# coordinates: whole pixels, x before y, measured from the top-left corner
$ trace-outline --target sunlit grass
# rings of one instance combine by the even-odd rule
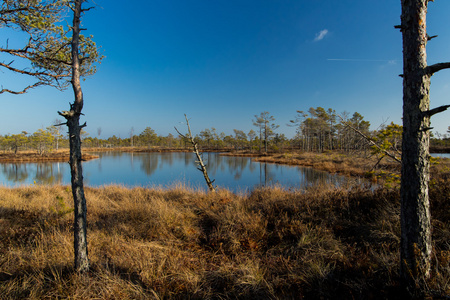
[[[308,191],[287,190],[280,187],[259,189],[250,193],[235,194],[223,189],[212,194],[178,184],[168,189],[113,186],[85,189],[88,205],[88,236],[91,271],[84,276],[73,273],[72,199],[70,189],[63,186],[32,186],[16,188],[0,188],[0,299],[162,299],[183,298],[206,299],[287,299],[304,297],[309,299],[388,298],[400,298],[398,261],[399,257],[399,194],[397,189],[336,188],[312,187]],[[445,295],[449,293],[450,231],[448,203],[450,196],[449,176],[444,174],[436,180],[430,191],[432,208],[434,251],[433,274],[430,286],[430,295]]]

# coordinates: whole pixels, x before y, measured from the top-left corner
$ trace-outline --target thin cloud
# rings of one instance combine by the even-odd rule
[[[374,59],[361,59],[343,58],[329,58],[328,61],[344,61],[361,62],[387,62],[390,64],[395,64],[399,61],[397,60],[392,60]]]
[[[314,40],[315,42],[320,41],[325,38],[325,36],[330,32],[326,29],[323,30],[322,30],[318,33],[317,33],[315,38]]]

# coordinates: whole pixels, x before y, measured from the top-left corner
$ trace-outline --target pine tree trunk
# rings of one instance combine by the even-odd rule
[[[72,192],[74,201],[74,250],[75,258],[74,265],[77,272],[83,272],[88,271],[89,267],[87,240],[87,210],[86,201],[84,193],[82,169],[82,165],[81,163],[82,159],[80,134],[81,128],[79,124],[79,116],[68,120],[69,133],[70,139],[70,157],[71,179]]]
[[[402,0],[401,28],[403,37],[403,61],[404,65],[403,82],[403,132],[402,155],[401,202],[401,274],[407,286],[420,289],[430,274],[431,238],[431,228],[428,192],[429,172],[429,134],[430,118],[425,112],[429,110],[430,75],[426,72],[427,63],[426,58],[426,45],[427,41],[426,24],[426,17],[428,0]]]
[[[260,132],[259,147],[259,153],[261,153],[262,141],[262,128],[260,125]]]
[[[267,123],[265,123],[264,136],[264,145],[265,153],[267,153],[267,148],[268,150],[267,143]]]
[[[81,139],[80,134],[81,130],[85,125],[80,126],[79,121],[83,105],[83,95],[80,82],[80,63],[78,55],[79,43],[80,20],[82,0],[75,0],[73,25],[72,48],[72,85],[75,99],[69,111],[60,112],[60,115],[66,118],[69,131],[70,153],[71,182],[74,205],[74,266],[76,271],[82,273],[89,270],[89,266],[87,242],[87,210],[83,184],[82,167]]]

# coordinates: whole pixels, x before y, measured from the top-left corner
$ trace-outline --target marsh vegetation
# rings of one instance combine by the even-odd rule
[[[221,188],[214,194],[177,185],[167,189],[126,188],[118,186],[85,189],[88,202],[88,235],[91,269],[85,276],[73,272],[73,226],[71,190],[64,186],[31,186],[0,189],[0,254],[0,293],[3,299],[27,298],[32,299],[55,298],[86,299],[92,298],[111,299],[152,299],[175,298],[212,299],[259,298],[272,299],[295,298],[389,298],[402,296],[399,273],[399,191],[395,188],[370,189],[361,187],[345,188],[331,188],[316,186],[305,191],[276,188],[261,188],[247,194],[235,194]],[[430,296],[448,295],[450,291],[450,229],[448,203],[450,196],[450,171],[443,166],[438,176],[433,176],[430,192],[433,221],[433,271],[428,290]]]

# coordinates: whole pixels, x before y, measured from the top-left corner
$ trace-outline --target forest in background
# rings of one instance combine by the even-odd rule
[[[253,121],[254,128],[247,132],[235,128],[233,134],[226,134],[213,127],[205,129],[194,135],[202,150],[245,150],[255,152],[263,152],[267,144],[267,152],[280,152],[288,150],[299,150],[309,152],[321,152],[331,150],[339,150],[347,152],[358,150],[364,151],[374,148],[370,141],[374,142],[382,149],[389,150],[399,154],[401,148],[402,126],[393,123],[380,125],[377,130],[370,130],[370,124],[358,111],[352,114],[346,113],[339,115],[331,108],[326,110],[321,107],[311,108],[307,111],[297,111],[297,116],[286,125],[296,127],[296,135],[292,138],[287,138],[281,131],[273,116],[266,112],[256,115]],[[176,133],[164,136],[157,133],[150,127],[146,127],[141,133],[135,134],[133,127],[128,137],[113,136],[106,138],[100,138],[101,128],[97,129],[97,136],[90,136],[84,129],[81,133],[84,148],[92,148],[96,147],[111,148],[124,147],[171,148],[180,149],[189,148],[189,144]],[[0,150],[5,151],[34,150],[40,155],[63,148],[68,148],[69,144],[67,133],[61,126],[52,125],[44,129],[40,128],[33,133],[24,131],[20,133],[0,135]],[[431,152],[450,152],[450,125],[446,134],[436,133],[431,139]],[[57,119],[54,123],[60,123]]]

